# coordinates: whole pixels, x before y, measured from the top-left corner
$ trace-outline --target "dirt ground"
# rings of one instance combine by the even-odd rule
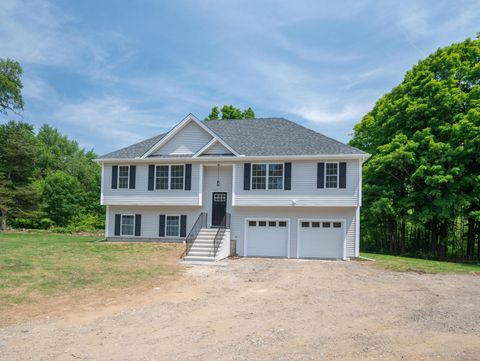
[[[127,297],[122,304],[116,295],[101,306],[80,308],[76,311],[0,328],[0,360],[281,360],[480,360],[480,277],[472,275],[436,275],[380,271],[363,262],[240,259],[227,261],[225,266],[186,266],[184,275],[177,280]]]

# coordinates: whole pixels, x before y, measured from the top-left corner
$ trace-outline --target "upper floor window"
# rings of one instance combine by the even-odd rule
[[[280,163],[278,164],[252,164],[252,189],[283,189],[284,165]]]
[[[125,188],[123,189],[129,188],[129,166],[119,166],[118,184],[119,188]]]
[[[155,189],[160,190],[183,190],[185,181],[185,165],[157,165],[155,173]]]
[[[325,163],[325,187],[328,188],[337,188],[338,186],[338,163]]]

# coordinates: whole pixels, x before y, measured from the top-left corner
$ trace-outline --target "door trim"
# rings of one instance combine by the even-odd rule
[[[215,227],[219,227],[212,224],[213,222],[213,210],[214,194],[217,193],[222,193],[226,195],[226,199],[225,214],[228,213],[228,192],[226,191],[212,191],[211,194],[210,211],[211,209],[210,216],[210,228]]]
[[[299,218],[297,221],[297,251],[297,259],[301,259],[300,256],[300,242],[301,244],[300,237],[301,223],[302,221],[309,222],[340,222],[342,223],[342,227],[343,251],[342,258],[343,260],[347,260],[346,253],[346,219],[328,219],[320,218],[322,219],[304,218]]]
[[[287,258],[290,258],[290,225],[291,223],[289,218],[276,218],[260,217],[248,218],[248,217],[244,219],[244,257],[248,257],[247,250],[247,233],[248,221],[263,221],[261,220],[270,221],[286,221],[287,223]]]

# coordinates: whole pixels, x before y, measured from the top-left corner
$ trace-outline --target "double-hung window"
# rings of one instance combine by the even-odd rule
[[[160,166],[156,166],[156,175],[155,173],[156,181],[156,189],[162,190],[166,190],[169,189],[169,166],[167,165],[158,165]]]
[[[338,188],[338,163],[326,163],[325,166],[325,187],[328,188]]]
[[[155,189],[160,190],[183,190],[185,181],[185,165],[157,165],[155,171]]]
[[[121,218],[121,235],[133,236],[134,234],[134,215],[122,215]]]
[[[179,216],[175,216],[167,215],[166,218],[166,230],[165,234],[168,238],[168,236],[173,237],[179,237],[180,235],[180,218]]]
[[[129,166],[119,166],[118,183],[118,187],[121,189],[125,189],[129,188]]]
[[[283,189],[284,164],[278,163],[280,164],[275,164],[252,164],[252,189]]]

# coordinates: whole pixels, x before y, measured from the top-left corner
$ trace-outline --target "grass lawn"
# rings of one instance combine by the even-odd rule
[[[372,263],[373,266],[395,271],[407,271],[431,273],[480,273],[480,263],[460,263],[430,260],[415,258],[378,254],[362,253],[360,255],[374,260],[377,262]]]
[[[180,245],[168,244],[118,243],[96,242],[101,236],[66,235],[43,232],[0,232],[0,308],[14,304],[33,303],[43,296],[66,295],[82,289],[100,289],[105,290],[140,285],[144,282],[162,277],[173,277],[179,270],[177,263],[181,250]]]

